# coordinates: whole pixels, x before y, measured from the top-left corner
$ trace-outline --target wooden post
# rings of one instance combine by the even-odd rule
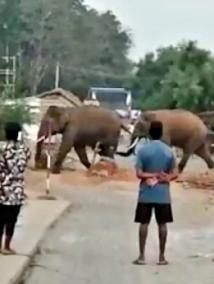
[[[99,152],[100,148],[99,150],[100,144],[100,142],[97,142],[95,147],[92,160],[91,165],[91,169],[93,167],[96,161],[96,156]]]
[[[47,164],[46,181],[46,185],[45,196],[40,196],[39,199],[52,200],[56,200],[56,197],[50,195],[51,189],[51,135],[51,128],[49,125],[48,134],[48,148],[46,152],[47,160]]]
[[[60,64],[58,61],[56,65],[55,76],[55,88],[59,88],[59,83],[60,69]]]
[[[50,193],[50,179],[51,163],[51,130],[49,126],[48,135],[48,148],[46,152],[47,158],[47,167],[46,182],[46,194],[49,195]]]

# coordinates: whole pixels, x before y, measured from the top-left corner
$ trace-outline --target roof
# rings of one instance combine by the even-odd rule
[[[79,98],[75,95],[69,91],[65,90],[61,88],[58,88],[48,91],[45,92],[39,95],[38,94],[38,98],[40,98],[41,99],[46,97],[47,96],[56,95],[64,97],[64,98],[74,105],[78,107],[78,106],[82,106],[83,105]]]

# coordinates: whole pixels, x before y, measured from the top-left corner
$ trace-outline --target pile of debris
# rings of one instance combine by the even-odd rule
[[[214,190],[214,174],[213,170],[211,170],[201,173],[186,173],[181,175],[177,181],[178,183],[182,183],[186,185],[188,185],[188,187],[201,189],[208,190]]]
[[[95,176],[103,178],[110,178],[111,180],[115,180],[127,182],[131,182],[136,181],[136,176],[134,171],[126,168],[127,169],[119,168],[118,166],[114,160],[106,159],[101,159],[101,160],[94,164],[91,168],[88,173],[88,176]]]
[[[103,177],[107,177],[112,176],[118,171],[118,168],[115,162],[113,161],[102,159],[101,160],[93,165],[92,166],[89,172],[89,175],[95,175]]]

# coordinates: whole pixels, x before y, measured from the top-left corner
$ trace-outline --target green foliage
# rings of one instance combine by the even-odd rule
[[[195,42],[183,42],[175,46],[160,48],[154,53],[147,54],[143,59],[139,61],[133,74],[133,63],[128,59],[127,55],[132,43],[129,31],[125,30],[112,12],[99,13],[95,10],[88,8],[83,0],[4,0],[0,0],[0,56],[5,55],[7,45],[11,55],[16,54],[18,60],[16,90],[14,98],[33,95],[48,89],[54,88],[55,70],[58,61],[60,65],[60,87],[73,91],[83,98],[87,93],[88,88],[92,86],[125,87],[131,89],[134,95],[134,107],[140,107],[144,109],[171,108],[185,108],[194,111],[201,111],[214,108],[214,58],[208,51],[198,47]]]
[[[24,98],[19,98],[18,100],[14,98],[14,94],[11,90],[10,88],[5,88],[5,89],[2,95],[0,114],[0,140],[4,139],[4,127],[5,123],[10,122],[17,122],[21,124],[22,125],[26,123],[29,124],[31,123],[31,117],[30,108],[25,103]]]
[[[26,123],[30,124],[31,120],[31,117],[29,107],[23,104],[23,102],[18,102],[11,106],[5,106],[3,112],[3,117],[1,117],[1,121],[6,122],[10,121],[14,121],[19,122],[22,126],[25,122]]]
[[[115,86],[121,86],[130,74],[131,68],[131,64],[127,56],[128,51],[131,45],[131,41],[129,33],[122,28],[121,24],[111,11],[100,14],[95,10],[88,8],[82,0],[14,0],[0,0],[0,56],[5,54],[5,49],[6,43],[9,43],[10,50],[12,54],[18,54],[18,77],[20,81],[19,87],[30,95],[34,95],[38,92],[46,90],[54,87],[54,82],[55,68],[58,61],[60,62],[60,83],[62,87],[79,92],[87,90],[90,85]],[[7,23],[7,29],[4,29],[5,23]]]
[[[198,48],[195,42],[184,42],[174,47],[172,46],[165,48],[158,49],[156,54],[147,54],[143,60],[141,60],[137,67],[136,75],[132,83],[133,88],[138,94],[138,106],[144,109],[173,108],[183,108],[195,111],[201,111],[213,108],[214,98],[214,59],[208,51]]]
[[[23,27],[23,25],[21,17],[20,18],[21,12],[21,5],[20,7],[21,0],[0,0],[0,47],[1,55],[5,55],[5,50],[7,45],[11,52],[16,52],[19,47],[21,36],[21,31]]]

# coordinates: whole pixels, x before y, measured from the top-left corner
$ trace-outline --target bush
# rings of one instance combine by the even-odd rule
[[[31,118],[30,107],[26,105],[26,104],[23,98],[15,99],[14,100],[13,93],[9,88],[6,88],[3,93],[2,96],[2,102],[0,112],[0,140],[4,140],[4,129],[5,123],[10,122],[17,122],[21,124],[22,125],[26,123],[30,124],[31,122]]]

